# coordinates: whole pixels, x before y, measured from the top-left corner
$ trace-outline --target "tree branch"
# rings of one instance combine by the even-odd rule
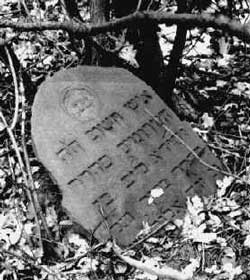
[[[7,46],[4,47],[7,56],[10,68],[10,69],[12,76],[14,85],[15,99],[15,109],[13,119],[10,128],[12,130],[14,129],[16,125],[18,120],[19,102],[19,90],[18,86],[17,77],[13,63],[10,53]]]
[[[190,14],[177,14],[162,12],[136,12],[129,15],[112,21],[99,24],[83,24],[69,21],[61,22],[16,22],[8,20],[4,20],[0,21],[0,28],[12,28],[19,31],[32,31],[55,30],[61,29],[70,32],[84,36],[91,36],[110,31],[125,28],[132,26],[140,25],[145,22],[150,21],[159,24],[163,23],[169,26],[175,24],[183,25],[189,28],[198,27],[211,27],[225,31],[247,42],[250,42],[250,28],[247,24],[243,25],[236,21],[224,16],[216,16],[209,14],[202,14],[198,15]]]

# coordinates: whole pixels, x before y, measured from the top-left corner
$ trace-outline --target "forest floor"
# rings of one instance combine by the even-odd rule
[[[183,276],[188,275],[194,279],[250,279],[250,151],[249,147],[250,141],[250,57],[241,47],[233,55],[222,58],[189,57],[191,62],[187,67],[183,66],[183,72],[178,80],[175,92],[176,98],[186,106],[178,107],[179,115],[188,119],[195,132],[200,136],[223,163],[231,176],[225,176],[223,180],[217,182],[218,187],[216,193],[206,198],[195,197],[187,199],[187,211],[184,218],[170,223],[158,232],[126,251],[126,256],[133,260],[141,261],[134,266],[143,266],[147,271],[142,271],[121,260],[114,251],[111,243],[104,244],[90,245],[79,233],[76,226],[72,228],[69,220],[62,214],[58,215],[58,196],[57,187],[51,184],[47,175],[41,176],[35,174],[41,174],[41,170],[33,170],[35,184],[38,188],[38,195],[50,230],[57,241],[56,246],[45,239],[43,257],[36,227],[30,208],[24,203],[29,199],[22,193],[21,183],[17,182],[18,187],[13,188],[13,184],[7,183],[5,173],[0,173],[1,193],[0,232],[1,241],[0,258],[0,279],[137,279],[147,279],[154,280],[158,278],[157,273],[168,266],[180,271],[184,269]],[[63,223],[66,229],[68,224],[70,229],[63,232],[59,229]],[[22,217],[22,227],[17,218],[17,211]],[[26,237],[31,234],[37,237]],[[31,161],[36,161],[34,156]],[[148,270],[155,272],[150,274]]]

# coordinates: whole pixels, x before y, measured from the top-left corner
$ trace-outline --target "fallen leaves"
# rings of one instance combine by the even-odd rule
[[[23,231],[22,225],[17,219],[16,214],[15,216],[15,211],[11,210],[13,211],[8,211],[5,213],[0,213],[0,242],[5,250],[7,250],[12,246],[16,244],[20,241],[22,234],[22,229]]]
[[[205,244],[211,243],[211,242],[216,240],[217,236],[217,234],[212,232],[205,232],[206,228],[207,230],[206,219],[204,209],[204,205],[202,201],[198,196],[194,196],[193,198],[188,198],[187,201],[187,211],[184,218],[184,222],[183,226],[182,233],[185,239],[186,238],[191,240],[194,242],[207,243]]]
[[[148,204],[152,204],[155,198],[158,198],[164,194],[164,193],[163,189],[159,187],[159,188],[152,189],[150,195],[149,199],[148,200]]]
[[[234,179],[234,177],[230,176],[226,176],[221,180],[217,180],[216,182],[218,187],[217,192],[218,197],[221,197],[225,195],[228,188],[232,183]]]
[[[211,117],[207,114],[209,113],[204,113],[202,117],[201,118],[203,122],[202,124],[205,129],[210,128],[214,125],[214,121],[213,117]]]

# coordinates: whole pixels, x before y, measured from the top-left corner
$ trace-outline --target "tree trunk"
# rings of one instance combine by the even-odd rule
[[[109,0],[91,0],[90,9],[91,18],[91,22],[95,24],[100,24],[109,20],[110,8],[109,4]],[[85,38],[85,46],[86,54],[85,58],[84,63],[90,65],[101,65],[103,66],[107,64],[103,55],[99,52],[98,51],[96,47],[94,46],[92,38]],[[96,36],[97,43],[105,48],[106,40],[107,40],[105,35],[103,34],[99,34],[101,35]]]
[[[170,56],[169,62],[166,70],[164,74],[164,78],[163,83],[161,87],[161,92],[160,94],[162,98],[169,106],[173,108],[173,102],[172,98],[173,92],[178,74],[178,68],[180,64],[180,60],[182,57],[183,51],[185,47],[187,31],[188,29],[184,26],[177,26],[177,29],[174,43]],[[178,13],[188,12],[187,11],[187,1],[185,0],[179,0],[177,1],[178,7]]]
[[[69,18],[72,19],[76,19],[82,21],[82,19],[79,12],[77,4],[78,3],[74,0],[61,0],[66,11]]]
[[[96,24],[100,24],[104,22],[109,20],[109,16],[110,10],[109,1],[107,0],[91,0],[91,22]]]
[[[158,25],[154,23],[150,22],[146,22],[138,27],[132,28],[131,27],[127,30],[126,39],[133,45],[136,50],[136,59],[138,63],[139,67],[138,75],[147,83],[151,86],[156,90],[158,90],[161,73],[163,66],[163,58],[161,50],[159,43],[159,39],[157,33],[158,29]],[[114,11],[115,16],[119,18],[125,16],[134,12],[137,10],[141,11],[151,9],[156,11],[159,7],[159,2],[148,0],[139,0],[141,1],[131,0],[124,1],[116,0],[112,0],[112,7]]]
[[[137,51],[136,58],[140,68],[139,70],[139,74],[142,79],[151,86],[157,91],[158,91],[160,80],[161,72],[163,68],[163,58],[161,50],[159,43],[159,39],[157,34],[157,30],[158,26],[151,23],[147,23],[140,27],[138,31],[139,32],[138,41],[134,43],[134,45]]]
[[[83,22],[83,21],[79,12],[76,0],[61,0],[61,2],[68,16],[69,20]],[[82,56],[82,54],[80,50],[82,47],[82,45],[81,38],[78,37],[71,33],[68,33],[69,37],[69,41],[71,42],[71,47],[72,49],[78,56],[80,59]]]
[[[233,18],[233,12],[234,6],[234,2],[235,1],[231,0],[226,1],[228,2],[228,15],[232,20]]]

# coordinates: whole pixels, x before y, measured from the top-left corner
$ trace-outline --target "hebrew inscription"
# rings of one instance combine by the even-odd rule
[[[93,67],[78,67],[59,72],[44,82],[37,93],[33,107],[32,118],[32,135],[37,155],[40,160],[50,172],[61,188],[63,195],[63,205],[75,220],[101,240],[105,241],[109,238],[115,238],[120,245],[126,246],[133,242],[136,236],[143,227],[144,222],[154,226],[168,219],[173,219],[184,214],[186,197],[194,194],[207,195],[213,192],[215,187],[215,182],[221,175],[201,163],[195,154],[211,165],[221,169],[221,164],[192,130],[188,124],[180,121],[177,117],[163,102],[150,87],[127,71],[122,69]],[[150,201],[151,193],[155,189],[161,189],[162,195]],[[179,141],[177,134],[193,152]]]

